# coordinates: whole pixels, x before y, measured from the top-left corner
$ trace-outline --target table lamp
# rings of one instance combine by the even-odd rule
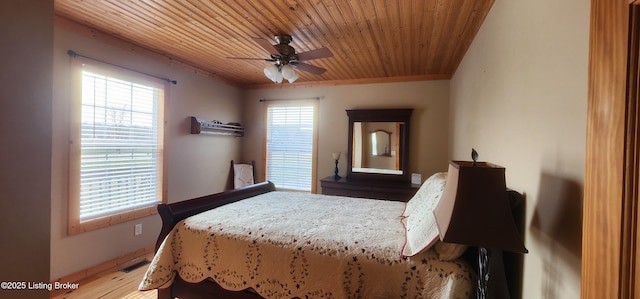
[[[479,272],[477,298],[487,298],[487,288],[489,277],[489,261],[490,255],[486,249],[501,250],[522,253],[528,252],[523,243],[522,238],[517,228],[509,205],[505,179],[505,168],[486,162],[476,162],[477,152],[473,157],[475,161],[450,161],[447,180],[441,199],[433,212],[438,226],[441,242],[455,243],[478,247],[478,260]]]
[[[341,178],[338,173],[338,162],[340,158],[341,152],[333,152],[333,158],[335,162],[334,175],[334,180],[338,180]]]

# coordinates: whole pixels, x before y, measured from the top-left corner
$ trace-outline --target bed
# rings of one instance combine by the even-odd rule
[[[463,245],[439,243],[431,214],[444,185],[446,174],[438,173],[427,179],[412,199],[406,203],[390,201],[277,191],[272,183],[266,182],[242,188],[157,207],[164,224],[156,245],[156,254],[139,286],[140,290],[158,289],[158,298],[440,298],[470,298],[474,296],[476,276],[473,261],[469,262],[467,255],[474,256]]]

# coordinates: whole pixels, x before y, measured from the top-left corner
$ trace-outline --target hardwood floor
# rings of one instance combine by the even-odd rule
[[[52,294],[52,299],[98,298],[109,299],[113,298],[124,299],[148,299],[157,298],[157,291],[155,290],[142,292],[137,290],[137,288],[142,279],[147,268],[148,264],[145,264],[127,273],[120,271],[106,273],[77,282],[79,285],[78,289],[72,290],[62,293],[58,293]]]

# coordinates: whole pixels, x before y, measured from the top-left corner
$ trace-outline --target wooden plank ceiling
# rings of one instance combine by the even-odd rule
[[[129,1],[111,0],[55,0],[55,11],[59,19],[83,25],[106,36],[112,36],[193,68],[233,85],[244,88],[327,85],[442,79],[451,78],[493,3],[493,0],[242,0],[231,1],[211,0],[133,0]],[[237,60],[226,57],[269,58],[269,53],[256,42],[255,38],[264,38],[275,44],[274,36],[287,34],[294,38],[290,45],[299,53],[325,47],[331,50],[333,57],[304,61],[311,65],[327,69],[322,75],[299,71],[300,78],[294,83],[273,84],[263,73],[263,69],[271,63],[263,60]]]

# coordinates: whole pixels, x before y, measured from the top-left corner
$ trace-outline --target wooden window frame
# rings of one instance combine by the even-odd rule
[[[167,203],[167,159],[165,126],[167,122],[166,115],[166,107],[168,102],[169,86],[167,82],[132,71],[91,60],[75,57],[71,61],[72,69],[70,109],[69,172],[68,228],[67,233],[73,235],[114,225],[157,214],[157,203]],[[89,65],[95,69],[99,69],[101,73],[133,82],[151,82],[162,89],[162,103],[158,103],[158,134],[160,139],[158,151],[162,158],[158,170],[161,182],[160,199],[155,203],[113,214],[84,221],[80,220],[80,148],[82,97],[82,73],[83,65]]]

